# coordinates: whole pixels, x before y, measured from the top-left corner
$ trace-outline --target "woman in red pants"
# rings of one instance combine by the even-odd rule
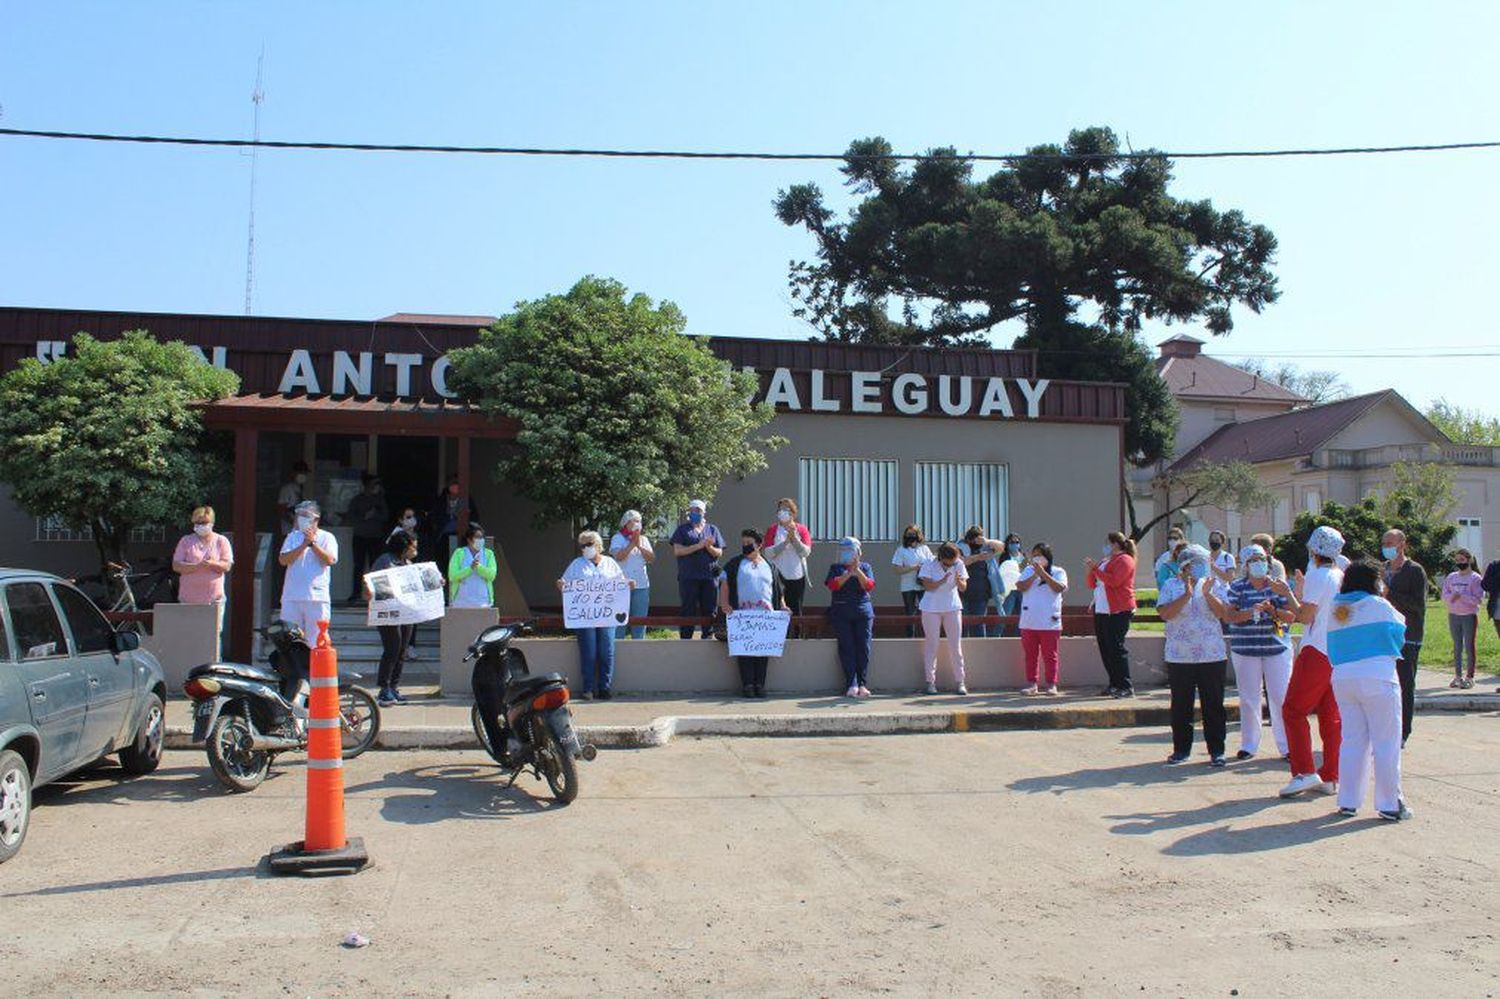
[[[1293,797],[1307,791],[1327,795],[1336,793],[1339,774],[1339,752],[1342,735],[1340,716],[1332,688],[1332,669],[1327,653],[1327,630],[1333,602],[1342,587],[1343,573],[1335,563],[1345,543],[1339,531],[1325,525],[1314,530],[1307,543],[1314,566],[1305,577],[1297,573],[1300,592],[1294,594],[1284,581],[1273,581],[1272,589],[1291,600],[1290,608],[1305,628],[1283,704],[1283,720],[1290,758],[1291,781],[1279,791],[1281,797]],[[1317,713],[1323,752],[1322,767],[1315,767],[1308,714]]]

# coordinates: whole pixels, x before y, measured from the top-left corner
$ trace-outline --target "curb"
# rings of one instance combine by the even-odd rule
[[[665,746],[675,738],[761,738],[840,737],[1002,731],[1161,727],[1170,724],[1170,708],[1165,705],[1137,705],[1120,707],[982,708],[965,711],[888,712],[879,713],[664,716],[644,725],[577,726],[582,740],[602,749],[638,749]],[[447,750],[476,750],[481,748],[470,727],[394,725],[381,728],[374,748],[386,750],[442,749]],[[1500,711],[1500,694],[1417,698],[1417,714]],[[164,742],[168,749],[195,749],[189,729],[168,727]],[[1238,705],[1226,705],[1228,721],[1238,721]]]

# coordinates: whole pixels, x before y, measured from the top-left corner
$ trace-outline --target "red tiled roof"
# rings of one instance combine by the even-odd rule
[[[1171,471],[1182,471],[1202,461],[1218,462],[1243,461],[1258,463],[1309,455],[1376,406],[1390,398],[1401,399],[1394,390],[1387,389],[1374,393],[1223,426],[1172,464]]]
[[[1199,354],[1195,356],[1168,356],[1157,358],[1156,369],[1176,398],[1271,402],[1284,402],[1290,405],[1305,403],[1306,399],[1278,384],[1206,355]]]

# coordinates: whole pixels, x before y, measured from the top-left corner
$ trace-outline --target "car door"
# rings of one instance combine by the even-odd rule
[[[64,583],[53,583],[52,587],[66,627],[71,636],[74,662],[82,669],[88,685],[88,705],[82,740],[82,756],[90,760],[115,748],[128,714],[133,694],[133,665],[128,658],[117,657],[112,646],[113,628],[94,605],[79,591]]]
[[[43,582],[16,582],[5,585],[4,597],[16,646],[15,656],[26,689],[33,721],[41,735],[42,747],[37,782],[46,781],[88,761],[81,758],[81,747],[88,700],[88,684],[82,669],[73,661],[63,625]]]

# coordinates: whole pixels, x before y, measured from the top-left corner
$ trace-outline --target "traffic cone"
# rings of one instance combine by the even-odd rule
[[[308,707],[307,789],[304,840],[270,854],[269,867],[275,873],[314,875],[356,873],[370,862],[361,838],[347,838],[345,830],[337,655],[328,638],[329,621],[318,621],[319,635],[310,657],[310,691]]]

